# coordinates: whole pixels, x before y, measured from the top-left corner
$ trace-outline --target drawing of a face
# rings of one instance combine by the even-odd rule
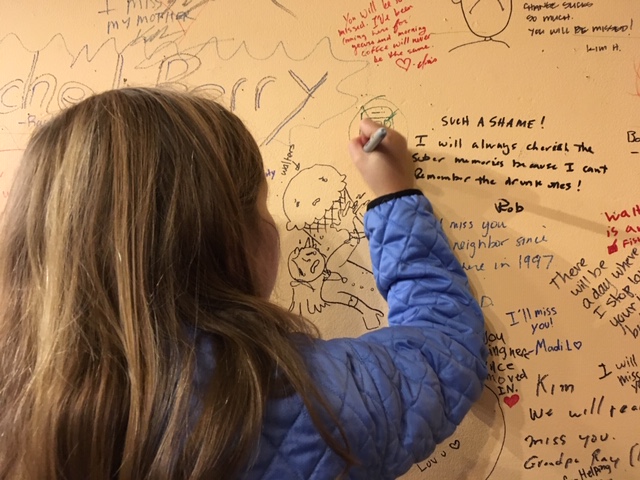
[[[361,119],[369,118],[388,127],[400,132],[406,135],[408,130],[406,119],[400,110],[399,106],[392,102],[383,95],[379,95],[370,99],[360,107],[358,112],[353,118],[349,127],[349,139],[354,138],[360,134],[359,127]]]
[[[302,170],[292,179],[283,195],[283,205],[285,214],[289,220],[287,230],[309,228],[313,223],[318,224],[318,228],[327,228],[332,226],[334,222],[339,223],[340,219],[336,215],[332,215],[334,203],[339,202],[342,197],[342,193],[346,188],[345,175],[339,173],[334,167],[327,165],[317,165]]]
[[[301,248],[295,248],[291,253],[288,260],[288,267],[291,277],[296,280],[307,282],[312,282],[321,276],[326,266],[326,261],[324,256],[314,247],[306,245]]]
[[[487,39],[497,35],[503,31],[509,23],[512,11],[512,0],[453,0],[453,3],[461,3],[463,14],[466,22],[471,32],[480,37]]]
[[[365,109],[364,107],[361,109],[360,118],[369,118],[377,122],[382,124],[386,127],[390,128],[394,128],[394,117],[397,112],[388,106],[376,106],[369,108]]]

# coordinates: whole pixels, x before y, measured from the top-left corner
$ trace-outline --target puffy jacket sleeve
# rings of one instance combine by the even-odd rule
[[[418,191],[411,190],[375,200],[365,216],[365,232],[369,241],[376,284],[389,305],[389,326],[354,339],[338,339],[322,342],[311,356],[317,379],[328,398],[337,407],[355,455],[360,458],[370,478],[395,478],[408,470],[412,464],[427,457],[439,443],[449,436],[481,394],[486,373],[486,349],[483,342],[484,320],[479,306],[470,291],[466,275],[455,257],[427,198]],[[352,478],[365,477],[365,472],[356,470]]]

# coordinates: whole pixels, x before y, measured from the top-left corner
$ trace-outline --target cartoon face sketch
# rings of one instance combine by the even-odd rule
[[[361,108],[360,115],[360,119],[369,118],[377,122],[382,124],[386,127],[390,128],[394,128],[394,119],[396,112],[391,107],[382,105],[381,107],[377,105],[370,108]]]
[[[353,138],[359,134],[359,124],[361,119],[368,118],[382,124],[388,128],[394,129],[403,133],[407,132],[406,120],[400,111],[399,107],[390,101],[383,95],[379,95],[369,100],[359,108],[357,115],[352,119],[349,129],[349,138]]]
[[[290,284],[292,288],[292,297],[289,310],[305,316],[331,312],[329,315],[340,318],[353,318],[361,321],[367,330],[379,328],[384,314],[379,310],[371,307],[365,303],[363,299],[341,288],[335,289],[326,289],[329,283],[345,284],[347,279],[338,273],[327,270],[328,260],[313,244],[313,240],[309,238],[303,247],[296,247],[290,254],[288,258],[288,269],[293,280]]]
[[[466,22],[470,30],[476,35],[483,38],[490,38],[499,34],[505,29],[509,22],[512,11],[512,0],[454,0],[454,3],[461,3],[463,14]]]
[[[510,22],[512,11],[512,0],[451,0],[455,4],[460,4],[466,24],[471,32],[484,41],[495,41],[494,37],[504,31]],[[453,48],[451,51],[462,46],[470,44],[469,43]],[[505,42],[499,41],[498,42],[508,46]]]
[[[294,229],[316,231],[325,231],[329,228],[338,226],[341,222],[341,203],[346,192],[346,176],[338,172],[334,167],[327,165],[316,165],[302,170],[292,178],[283,195],[283,205],[285,214],[288,220],[287,227],[288,231]]]
[[[311,246],[310,238],[303,247],[297,247],[290,253],[287,264],[290,275],[295,280],[302,282],[313,282],[323,274],[326,266],[326,259],[316,248]]]

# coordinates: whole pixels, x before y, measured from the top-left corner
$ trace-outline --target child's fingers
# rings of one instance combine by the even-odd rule
[[[367,140],[361,135],[354,138],[350,141],[348,145],[349,153],[353,161],[356,162],[360,161],[367,154],[363,151],[363,147]]]
[[[366,140],[371,137],[374,133],[376,131],[380,128],[385,126],[368,118],[365,118],[360,121],[360,128],[361,136],[364,136]]]

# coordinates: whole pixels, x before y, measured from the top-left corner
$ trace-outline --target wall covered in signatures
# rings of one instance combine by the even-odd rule
[[[27,0],[3,4],[0,25],[0,207],[9,195],[12,176],[31,131],[57,111],[99,91],[131,85],[148,85],[200,91],[216,98],[246,121],[262,149],[270,192],[269,202],[282,237],[281,271],[274,300],[314,321],[324,336],[355,336],[386,325],[386,307],[375,288],[361,220],[371,196],[352,166],[345,147],[365,115],[400,131],[408,138],[418,185],[429,197],[486,315],[490,373],[484,396],[453,436],[407,474],[408,479],[580,480],[588,478],[640,479],[640,474],[640,374],[640,11],[635,0],[554,1],[486,0],[326,0],[321,2],[204,0],[96,0],[77,2]]]

